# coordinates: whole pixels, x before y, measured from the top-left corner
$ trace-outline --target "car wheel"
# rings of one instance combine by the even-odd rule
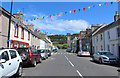
[[[101,65],[102,63],[102,59],[100,57],[99,62]]]
[[[32,64],[34,68],[35,67],[36,67],[37,64],[36,61],[37,60],[33,60]]]
[[[23,73],[23,69],[21,65],[20,65],[18,69],[16,74],[14,75],[17,77],[21,77]]]
[[[28,54],[24,52],[20,54],[20,56],[23,61],[27,60],[28,56]]]

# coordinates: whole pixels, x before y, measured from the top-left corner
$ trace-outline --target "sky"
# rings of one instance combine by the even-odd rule
[[[35,26],[35,28],[39,28],[42,31],[48,32],[48,35],[52,35],[56,34],[65,35],[68,33],[75,34],[73,33],[78,33],[82,30],[84,30],[89,27],[90,28],[92,23],[93,24],[95,25],[98,24],[105,24],[103,23],[109,24],[113,22],[114,20],[114,16],[116,11],[118,11],[118,4],[117,2],[113,2],[112,6],[110,2],[107,2],[107,6],[105,6],[104,2],[14,2],[13,5],[13,9],[12,13],[16,13],[20,11],[22,11],[24,15],[23,16],[23,20],[28,20],[28,23],[33,23]],[[11,6],[10,2],[2,2],[2,7],[5,9],[9,12],[10,12],[10,6]],[[40,20],[40,19],[32,21],[30,20],[35,18],[39,18],[41,17],[45,17],[45,18]],[[61,11],[63,14],[64,15],[60,15]],[[53,16],[50,18],[49,14]],[[88,6],[90,6],[90,9],[88,9]],[[86,8],[84,12],[83,8]],[[57,13],[59,13],[59,16],[57,16]],[[100,7],[99,4],[102,4]],[[81,9],[79,12],[78,9]],[[75,14],[74,11],[74,10],[76,10]],[[95,7],[92,6],[96,5],[95,6]],[[69,12],[70,10],[71,12],[71,13]],[[55,16],[52,15],[55,14]],[[66,14],[64,13],[67,12]],[[23,9],[24,7],[24,11]]]

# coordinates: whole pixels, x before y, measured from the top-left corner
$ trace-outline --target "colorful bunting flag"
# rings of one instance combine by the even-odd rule
[[[107,5],[107,3],[104,4]]]
[[[55,14],[52,15],[55,16]]]
[[[101,6],[101,4],[98,5]]]
[[[90,6],[87,8],[90,9]]]
[[[64,13],[67,14],[67,12]]]
[[[114,2],[111,2],[111,6],[113,3]]]
[[[59,14],[56,15],[59,16]]]
[[[71,14],[71,11],[68,12]]]
[[[36,20],[36,18],[33,19]]]
[[[39,18],[42,19],[42,17]]]
[[[74,10],[74,14],[76,11],[77,10]]]
[[[63,13],[60,14],[63,15]]]
[[[38,21],[38,18],[37,19]]]
[[[26,22],[25,19],[24,22]]]
[[[80,9],[77,10],[80,11]]]
[[[51,19],[51,14],[50,17]]]
[[[82,9],[85,11],[85,8]]]
[[[119,3],[119,0],[116,1]]]
[[[30,20],[33,21],[33,19]]]

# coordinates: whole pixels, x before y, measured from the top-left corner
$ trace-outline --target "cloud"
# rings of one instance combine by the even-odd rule
[[[89,25],[87,21],[81,19],[79,20],[68,20],[58,19],[60,18],[56,16],[54,17],[50,17],[52,18],[48,17],[41,20],[40,19],[36,20],[38,19],[31,21],[29,19],[29,22],[34,24],[35,26],[35,28],[39,28],[41,30],[45,30],[49,31],[50,29],[50,31],[63,32],[71,31],[77,33],[81,30],[85,30],[88,26],[89,28]],[[47,16],[44,14],[40,14],[40,13],[36,15],[31,15],[35,17]]]

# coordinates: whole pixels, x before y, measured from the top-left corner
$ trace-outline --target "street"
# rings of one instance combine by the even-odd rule
[[[54,54],[46,60],[43,60],[43,62],[36,65],[38,66],[34,67],[24,67],[23,74],[23,76],[82,76],[80,77],[89,76],[118,76],[117,68],[118,70],[118,68],[113,66],[102,64],[102,65],[91,61],[93,60],[89,57],[78,57],[76,54],[65,52],[65,50],[59,50],[58,52]]]

